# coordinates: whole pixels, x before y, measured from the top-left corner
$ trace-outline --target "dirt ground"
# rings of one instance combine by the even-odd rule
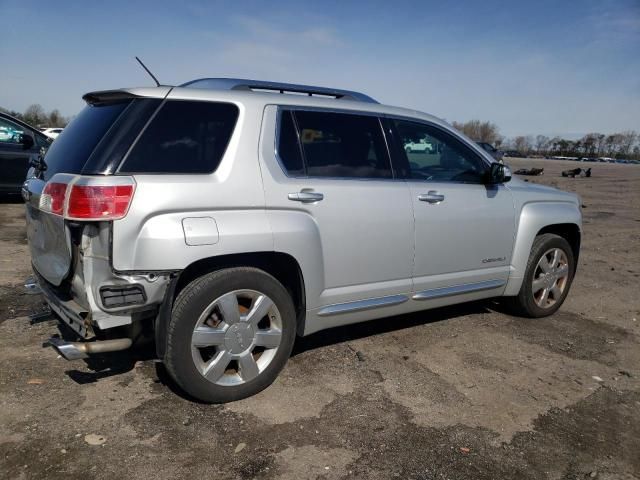
[[[21,204],[0,203],[0,477],[10,479],[215,478],[226,479],[583,479],[640,479],[640,166],[591,164],[593,178],[560,178],[560,170],[577,166],[572,162],[507,159],[513,169],[525,166],[545,167],[545,174],[529,180],[580,193],[584,204],[584,237],[577,277],[564,307],[548,319],[524,320],[501,313],[489,301],[394,318],[323,332],[298,341],[292,358],[275,384],[254,398],[222,406],[201,405],[183,397],[145,350],[90,361],[69,363],[41,343],[58,331],[55,320],[30,325],[29,314],[43,310],[40,295],[26,295],[21,285],[30,272]]]

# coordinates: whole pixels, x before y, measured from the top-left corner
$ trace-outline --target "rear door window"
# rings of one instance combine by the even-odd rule
[[[301,145],[306,176],[311,177],[346,178],[392,178],[391,165],[379,119],[374,116],[344,113],[315,111],[292,111],[297,127],[297,133]],[[286,169],[289,163],[295,166],[298,153],[292,146],[289,150],[291,158],[283,158],[283,163]],[[282,120],[280,142],[285,142],[289,122]],[[281,149],[280,155],[286,155],[287,150]]]
[[[171,100],[165,103],[142,134],[120,168],[120,172],[133,173],[165,173],[188,174],[211,173],[216,170],[224,154],[236,124],[239,113],[238,107],[228,103]]]
[[[288,175],[293,176],[301,176],[305,174],[303,159],[297,131],[292,116],[292,112],[288,111],[282,111],[280,119],[280,132],[277,149],[278,156],[282,164]]]
[[[57,173],[67,173],[78,174],[82,172],[84,166],[92,152],[108,130],[116,120],[129,105],[131,100],[121,102],[96,106],[88,105],[77,115],[65,129],[64,134],[59,136],[51,145],[46,154],[45,161],[47,168],[44,174],[44,179],[47,180]]]

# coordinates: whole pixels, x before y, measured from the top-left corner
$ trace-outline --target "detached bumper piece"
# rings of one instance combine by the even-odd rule
[[[146,295],[144,289],[141,285],[115,285],[113,286],[104,286],[100,288],[100,293],[102,304],[105,308],[114,308],[139,305],[144,305],[146,301]]]
[[[69,342],[57,337],[53,337],[49,339],[48,344],[55,348],[64,358],[70,361],[87,358],[91,355],[124,350],[130,348],[132,344],[132,339],[128,338],[124,338],[90,342]]]

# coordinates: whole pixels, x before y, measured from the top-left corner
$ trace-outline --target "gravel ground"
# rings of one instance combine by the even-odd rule
[[[41,343],[58,330],[55,320],[31,325],[28,316],[43,309],[40,295],[26,295],[20,284],[30,272],[21,204],[5,200],[0,206],[0,478],[96,479],[129,478],[319,479],[357,478],[368,479],[581,479],[640,479],[640,166],[592,164],[593,178],[560,178],[560,170],[577,166],[572,162],[507,159],[514,169],[525,166],[545,167],[545,174],[529,180],[580,193],[584,204],[584,237],[577,277],[564,307],[550,319],[524,320],[501,313],[491,302],[475,303],[331,330],[298,340],[290,362],[274,385],[253,398],[218,407],[192,402],[173,386],[160,364],[153,362],[149,351],[141,350],[70,364]]]

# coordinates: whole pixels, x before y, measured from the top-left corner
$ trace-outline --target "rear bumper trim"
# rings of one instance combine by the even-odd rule
[[[89,312],[76,302],[71,299],[67,300],[61,299],[38,273],[34,267],[34,272],[38,281],[38,284],[44,296],[52,311],[56,313],[60,319],[83,338],[88,339],[93,338],[95,334],[91,325]]]

